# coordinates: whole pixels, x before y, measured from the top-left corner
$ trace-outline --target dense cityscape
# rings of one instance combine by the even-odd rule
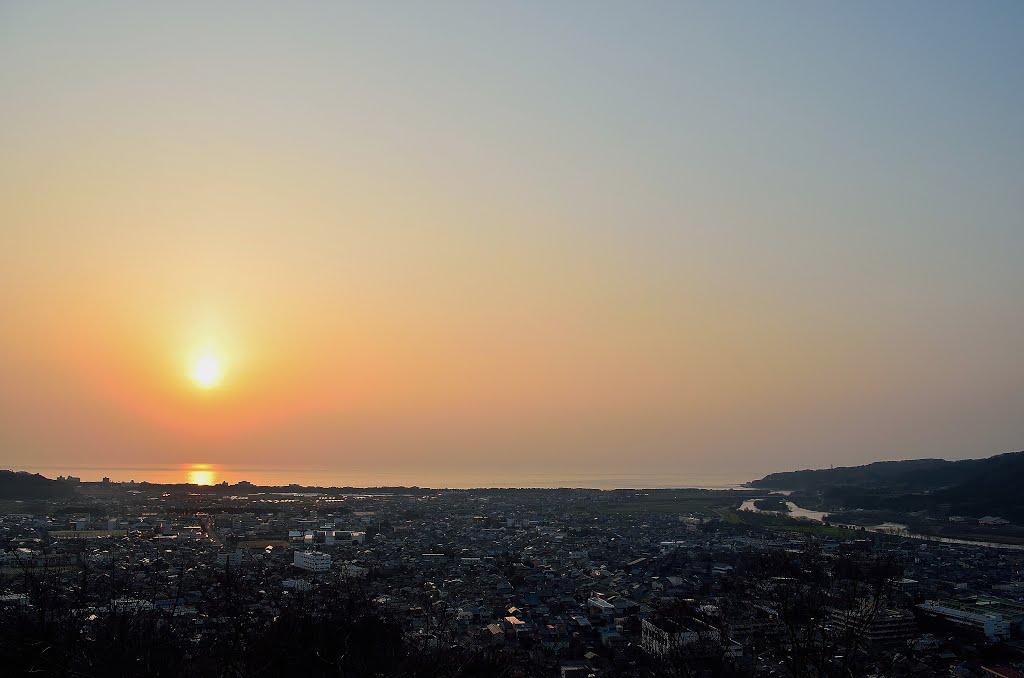
[[[246,483],[213,487],[63,480],[61,497],[7,501],[0,522],[0,656],[10,675],[205,675],[668,676],[1017,676],[1024,652],[1024,551],[932,541],[806,522],[779,515],[736,510],[745,500],[767,494],[754,490],[486,490],[262,488]]]

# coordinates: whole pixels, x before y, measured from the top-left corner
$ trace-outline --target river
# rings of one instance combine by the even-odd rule
[[[862,529],[869,532],[891,534],[902,537],[934,542],[1011,550],[1024,550],[1024,545],[1014,544],[1005,544],[983,541],[976,541],[931,535],[910,531],[906,525],[892,522],[887,522],[872,526],[862,526],[850,525],[829,521],[831,525],[857,530]],[[791,511],[787,512],[763,510],[758,508],[754,505],[755,499],[749,499],[742,503],[739,510],[781,515],[823,523],[828,513],[804,509],[787,499],[785,503]],[[789,495],[789,491],[779,491],[772,494]]]

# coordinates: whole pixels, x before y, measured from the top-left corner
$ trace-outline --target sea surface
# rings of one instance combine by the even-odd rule
[[[200,485],[211,485],[226,481],[232,484],[244,480],[258,485],[281,486],[292,484],[326,487],[393,487],[397,486],[459,489],[489,487],[520,488],[556,488],[561,487],[606,489],[633,488],[653,489],[674,488],[739,489],[742,484],[755,478],[758,474],[646,473],[547,472],[480,472],[458,469],[451,471],[404,470],[400,469],[381,470],[300,466],[276,467],[197,463],[193,464],[118,466],[26,466],[15,468],[55,478],[59,475],[80,477],[82,481],[99,481],[108,476],[113,482],[190,483]]]

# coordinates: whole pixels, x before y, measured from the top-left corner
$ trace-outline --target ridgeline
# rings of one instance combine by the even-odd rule
[[[816,504],[824,509],[840,507],[848,509],[883,510],[904,512],[925,511],[931,515],[998,516],[1017,522],[1024,522],[1024,452],[1013,452],[987,458],[952,461],[929,459],[877,462],[861,466],[774,473],[749,483],[754,488],[791,490],[805,497],[816,495]]]

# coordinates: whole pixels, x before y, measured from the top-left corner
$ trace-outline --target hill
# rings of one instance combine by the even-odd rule
[[[873,510],[926,511],[933,515],[1001,516],[1024,523],[1024,493],[1020,492],[1024,479],[1024,452],[1013,452],[987,458],[950,461],[935,459],[877,462],[861,466],[774,473],[749,483],[750,487],[793,490],[803,495],[817,495],[817,506],[823,508],[856,508]]]
[[[867,487],[926,491],[972,483],[985,479],[990,483],[1005,480],[1005,473],[1024,472],[1024,452],[1012,452],[988,458],[951,461],[939,459],[926,459],[876,462],[861,466],[773,473],[747,484],[752,487],[771,489],[804,490],[816,490],[829,486],[850,485]]]
[[[56,499],[74,496],[75,492],[73,487],[65,483],[50,479],[38,474],[33,474],[22,471],[0,470],[0,499],[26,500],[45,499]]]

